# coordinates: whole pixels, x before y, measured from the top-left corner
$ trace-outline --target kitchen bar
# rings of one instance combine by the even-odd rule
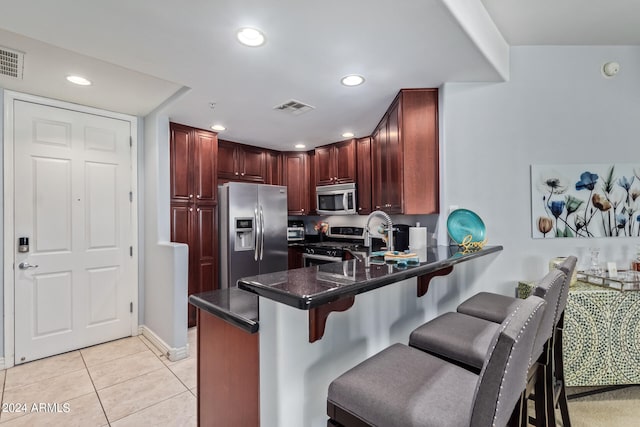
[[[394,342],[405,342],[410,331],[437,313],[426,313],[419,297],[425,294],[430,278],[451,273],[455,265],[502,251],[502,246],[490,246],[473,253],[459,252],[457,246],[442,246],[428,249],[427,261],[415,266],[400,267],[389,264],[365,266],[364,261],[354,260],[243,278],[239,282],[239,289],[215,291],[190,296],[190,302],[198,308],[198,378],[199,418],[202,426],[215,418],[215,425],[310,426],[326,425],[325,405],[328,382],[347,369]],[[461,268],[474,270],[493,258],[488,257]],[[260,367],[246,366],[246,360],[255,361]],[[242,307],[241,312],[234,313],[233,307]],[[218,292],[225,292],[224,298],[218,298]],[[235,302],[236,298],[243,298],[243,303]],[[246,297],[257,295],[255,300]]]

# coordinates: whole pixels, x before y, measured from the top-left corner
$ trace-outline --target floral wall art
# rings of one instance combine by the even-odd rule
[[[532,203],[532,234],[534,238],[552,238],[575,237],[575,238],[640,236],[640,163],[636,164],[540,165],[531,165]]]

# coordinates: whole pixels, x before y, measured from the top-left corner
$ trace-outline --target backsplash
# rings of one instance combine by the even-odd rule
[[[367,218],[367,215],[337,215],[335,216],[289,216],[289,219],[293,219],[303,221],[305,226],[305,233],[308,235],[317,235],[317,231],[313,227],[320,222],[329,223],[329,227],[338,226],[342,226],[365,227]],[[427,227],[428,234],[427,241],[428,246],[432,246],[437,245],[437,232],[436,228],[438,221],[438,214],[431,215],[392,215],[391,217],[394,224],[404,224],[415,227],[418,222],[422,226]],[[376,225],[371,227],[373,236],[377,235],[377,225],[384,221],[376,217],[371,224]]]

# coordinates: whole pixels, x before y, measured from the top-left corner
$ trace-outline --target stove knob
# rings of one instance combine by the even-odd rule
[[[314,249],[312,248],[308,248],[307,251],[307,253],[312,254],[314,254]]]

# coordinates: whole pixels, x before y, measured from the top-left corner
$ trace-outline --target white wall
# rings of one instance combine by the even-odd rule
[[[440,241],[446,236],[446,214],[451,204],[477,211],[486,224],[489,244],[501,244],[505,249],[481,276],[469,284],[468,294],[483,290],[511,293],[518,280],[539,278],[547,271],[549,258],[571,254],[579,256],[579,266],[588,261],[588,248],[595,245],[602,249],[601,261],[615,261],[626,268],[634,254],[639,238],[557,239],[532,239],[531,232],[530,164],[603,163],[640,163],[640,47],[516,47],[511,49],[511,80],[505,83],[491,84],[446,84],[441,93],[441,131],[442,159]],[[621,64],[621,71],[615,78],[605,79],[601,73],[602,64],[614,60]]]
[[[169,165],[169,119],[160,110],[145,116],[145,166],[144,170],[145,192],[145,248],[144,269],[145,273],[144,294],[144,320],[145,328],[152,333],[155,340],[161,340],[161,347],[166,347],[170,352],[175,351],[182,354],[187,345],[187,293],[188,271],[188,245],[170,242]]]
[[[4,358],[4,292],[0,292],[0,357]],[[0,88],[0,147],[4,147],[4,89]],[[0,223],[4,225],[4,197],[0,202]],[[4,260],[4,244],[2,244],[0,248],[0,259]],[[3,155],[5,154],[3,148],[0,152],[0,165],[4,165]],[[4,187],[4,170],[2,166],[3,173],[0,176],[0,186]],[[4,277],[4,263],[0,263],[0,277]],[[1,226],[2,231],[0,235],[2,238],[2,242],[4,242],[4,227]],[[0,363],[0,368],[3,366]],[[4,283],[2,288],[4,290]]]

